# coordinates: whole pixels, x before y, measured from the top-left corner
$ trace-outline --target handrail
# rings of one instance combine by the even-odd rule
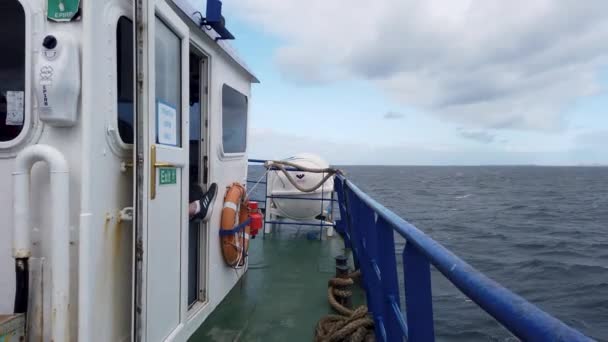
[[[590,341],[590,339],[484,275],[408,222],[383,206],[339,174],[335,182],[338,195],[341,218],[337,225],[337,229],[345,239],[345,244],[351,248],[363,275],[368,305],[376,323],[376,336],[381,338],[386,335],[386,341],[394,341],[406,338],[410,341],[434,341],[430,265],[437,269],[456,287],[519,339],[534,341]],[[403,253],[403,269],[405,281],[406,311],[407,321],[400,309],[397,269],[394,253],[395,249],[393,231],[407,240]]]

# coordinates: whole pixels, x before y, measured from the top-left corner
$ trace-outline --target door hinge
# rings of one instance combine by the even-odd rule
[[[136,244],[135,255],[137,261],[140,262],[143,260],[143,252],[144,254],[143,248],[143,244],[141,240],[138,240]]]
[[[208,182],[208,156],[204,156],[203,159],[203,184],[207,184]]]

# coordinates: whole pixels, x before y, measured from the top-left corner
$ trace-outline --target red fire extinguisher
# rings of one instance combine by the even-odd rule
[[[250,236],[253,240],[255,238],[259,231],[263,226],[263,217],[260,210],[258,206],[258,202],[252,201],[248,201],[248,207],[250,223],[249,222],[250,230]]]

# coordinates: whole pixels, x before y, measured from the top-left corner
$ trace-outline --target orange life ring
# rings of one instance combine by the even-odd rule
[[[239,224],[245,222],[248,217],[248,209],[246,203],[246,192],[244,187],[238,183],[234,183],[229,187],[224,200],[224,204],[221,217],[221,231],[232,231]],[[225,262],[231,267],[235,267],[244,265],[249,245],[249,226],[247,226],[237,232],[225,234],[220,234],[222,251]]]

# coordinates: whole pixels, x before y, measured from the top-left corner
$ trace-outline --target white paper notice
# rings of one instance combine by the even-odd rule
[[[158,102],[158,107],[157,111],[158,115],[157,125],[158,139],[158,143],[160,144],[176,146],[177,144],[177,120],[176,109],[162,102]]]
[[[9,126],[19,126],[23,125],[24,119],[24,91],[7,91],[6,95],[7,107],[7,112],[5,125]]]

